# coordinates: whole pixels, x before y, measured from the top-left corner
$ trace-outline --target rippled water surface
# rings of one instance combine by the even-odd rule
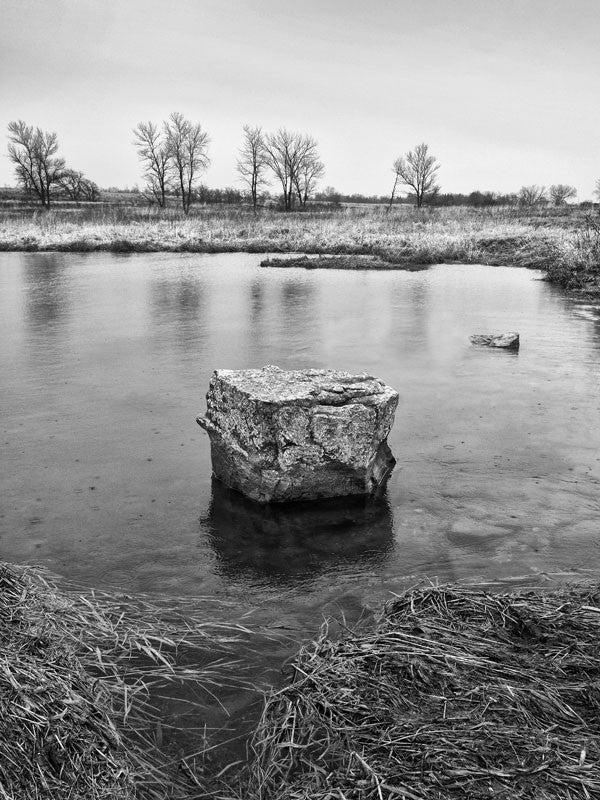
[[[600,401],[599,390],[600,318],[597,308],[576,303],[540,280],[537,273],[517,269],[442,265],[418,273],[261,269],[256,255],[5,254],[0,254],[2,417],[2,472],[0,558],[42,564],[56,572],[94,586],[122,586],[129,590],[223,596],[245,608],[253,603],[261,617],[313,633],[322,614],[341,609],[351,616],[420,576],[454,579],[503,579],[524,574],[539,582],[545,573],[599,568]],[[194,420],[206,408],[204,398],[212,369],[264,366],[327,367],[371,372],[397,389],[401,399],[389,442],[398,464],[380,501],[261,509],[211,484],[209,441]],[[470,345],[470,333],[518,329],[522,344],[518,355]]]

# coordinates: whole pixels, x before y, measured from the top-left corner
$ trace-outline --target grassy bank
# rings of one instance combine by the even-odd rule
[[[340,210],[287,214],[265,209],[256,215],[244,207],[197,208],[189,218],[172,211],[160,213],[153,209],[89,206],[23,214],[0,212],[0,250],[36,251],[189,252],[207,253],[224,252],[297,253],[372,256],[398,267],[457,262],[529,267],[545,270],[552,281],[568,288],[593,290],[598,287],[600,268],[600,228],[597,220],[578,209],[528,213],[514,209],[479,210],[466,208],[434,209],[422,211],[402,206],[389,211],[382,207],[346,207]]]
[[[254,743],[256,757],[249,774],[249,797],[265,800],[334,799],[345,800],[444,800],[491,797],[507,800],[587,800],[600,794],[600,587],[572,588],[546,593],[490,594],[474,590],[431,586],[408,591],[387,605],[376,629],[365,633],[350,632],[340,641],[332,641],[325,630],[318,641],[303,648],[293,665],[294,677],[290,685],[269,697]]]
[[[195,601],[151,599],[114,593],[97,593],[60,589],[37,571],[0,564],[0,797],[9,800],[88,800],[189,798],[208,796],[212,790],[205,776],[202,702],[230,689],[241,669],[235,665],[234,648],[249,633],[242,627],[218,622],[219,605],[215,600]],[[191,753],[184,754],[177,735],[192,717],[200,718]],[[177,714],[164,715],[165,700],[176,700]]]

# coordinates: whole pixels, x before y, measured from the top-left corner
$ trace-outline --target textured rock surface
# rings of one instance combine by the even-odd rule
[[[474,344],[487,346],[496,348],[517,349],[519,348],[519,334],[516,332],[507,332],[500,334],[490,334],[472,335],[469,340]]]
[[[397,392],[373,376],[326,370],[285,371],[271,365],[260,369],[238,370],[218,370],[213,374],[207,396],[207,414],[197,420],[210,436],[213,472],[223,483],[260,502],[283,501],[373,493],[386,478],[395,462],[387,444],[387,436],[392,426],[398,399]]]

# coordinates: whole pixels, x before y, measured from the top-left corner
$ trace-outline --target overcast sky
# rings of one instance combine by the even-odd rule
[[[244,124],[260,125],[267,131],[283,126],[315,136],[327,171],[320,186],[333,185],[340,191],[382,194],[391,191],[393,159],[424,140],[441,163],[439,176],[443,191],[494,190],[508,192],[529,184],[569,183],[577,187],[580,199],[589,199],[600,171],[600,0],[245,0],[0,0],[0,125],[4,135],[9,121],[17,119],[58,133],[63,157],[103,187],[142,183],[131,131],[140,120],[160,121],[176,110],[209,131],[211,166],[202,180],[211,187],[238,185],[235,164]],[[4,141],[0,163],[0,185],[15,184]]]

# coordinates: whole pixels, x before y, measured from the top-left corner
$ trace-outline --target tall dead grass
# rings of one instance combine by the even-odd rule
[[[135,597],[120,593],[81,591],[57,586],[38,571],[0,564],[0,799],[5,800],[103,800],[143,798],[147,800],[204,797],[210,793],[203,771],[203,735],[196,730],[196,750],[186,756],[167,747],[188,716],[202,716],[203,705],[225,689],[247,689],[237,657],[239,643],[251,633],[244,626],[219,622],[219,602],[214,600]],[[177,715],[164,718],[162,696],[177,697]]]

